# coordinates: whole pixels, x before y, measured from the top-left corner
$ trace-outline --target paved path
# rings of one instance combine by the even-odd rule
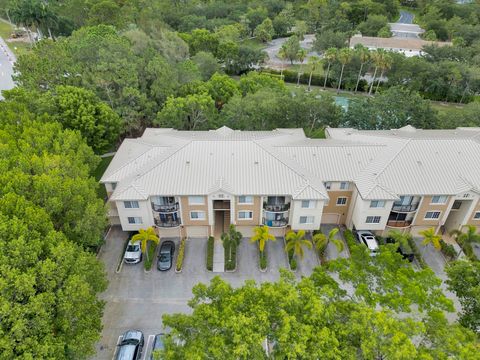
[[[267,53],[269,58],[267,61],[267,65],[271,67],[279,68],[283,65],[290,65],[290,60],[282,60],[277,56],[280,49],[283,44],[287,41],[288,37],[283,38],[278,38],[271,41],[267,45],[263,50]],[[316,35],[312,34],[305,35],[304,40],[300,42],[300,46],[304,49],[308,51],[307,57],[305,59],[303,63],[305,65],[307,64],[308,58],[312,56],[312,55],[319,56],[319,54],[312,50],[314,40]],[[300,61],[294,61],[294,64],[300,64]]]
[[[400,10],[400,17],[397,22],[397,23],[408,24],[413,24],[414,14],[408,11],[404,10]]]
[[[213,267],[213,272],[216,273],[223,273],[224,271],[224,265],[225,261],[224,256],[224,248],[221,240],[219,239],[215,239],[214,242],[214,246]]]
[[[0,36],[0,91],[12,89],[15,85],[12,76],[14,73],[13,66],[16,60],[15,56],[8,47],[5,41]],[[0,99],[3,99],[3,96],[0,95]]]

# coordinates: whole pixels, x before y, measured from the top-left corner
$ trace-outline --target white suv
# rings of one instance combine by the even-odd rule
[[[131,239],[128,244],[124,255],[124,259],[125,263],[131,264],[135,264],[139,263],[142,259],[142,254],[140,244],[140,242],[133,243]]]
[[[376,256],[379,250],[378,242],[372,232],[368,231],[357,231],[357,235],[358,241],[364,245],[369,249],[371,257],[372,256]]]

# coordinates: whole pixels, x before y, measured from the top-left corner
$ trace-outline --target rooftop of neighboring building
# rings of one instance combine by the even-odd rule
[[[393,49],[405,50],[420,51],[426,46],[433,45],[439,46],[439,47],[452,45],[452,42],[427,41],[419,38],[395,37],[385,38],[377,37],[373,37],[358,35],[354,35],[350,40],[350,46],[353,47],[358,44],[360,44],[366,47],[374,48]]]

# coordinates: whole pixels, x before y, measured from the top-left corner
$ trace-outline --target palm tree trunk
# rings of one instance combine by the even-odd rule
[[[361,63],[361,66],[359,71],[356,85],[355,89],[355,93],[357,92],[360,80],[362,70],[363,70],[364,63]]]
[[[376,75],[378,68],[379,67],[375,67],[375,68],[372,80],[369,91],[369,95],[371,95],[375,80]]]
[[[310,72],[310,73],[308,85],[308,91],[311,91],[311,82],[313,74],[313,71]]]
[[[337,94],[339,93],[340,89],[343,76],[343,73],[345,65],[343,64],[342,63],[341,73],[339,83],[337,89]]]
[[[377,92],[380,84],[381,79],[383,76],[384,72],[383,69],[378,80],[377,85],[375,90],[375,94]]]
[[[325,76],[323,89],[325,90],[326,89],[326,85],[329,73],[330,65],[330,61],[328,64],[327,71]]]

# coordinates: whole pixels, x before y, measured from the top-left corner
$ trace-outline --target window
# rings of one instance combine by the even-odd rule
[[[300,224],[313,224],[314,222],[314,217],[312,216],[300,216],[299,221]]]
[[[347,204],[347,198],[345,197],[338,197],[337,200],[336,205],[341,206],[343,206]]]
[[[452,206],[452,210],[459,210],[461,208],[462,202],[463,201],[455,200]]]
[[[202,196],[189,196],[188,199],[188,203],[191,205],[203,205],[204,203],[204,197]]]
[[[445,204],[447,201],[447,196],[443,195],[439,195],[435,196],[432,196],[431,203],[432,204]]]
[[[254,200],[253,201],[253,196],[239,196],[238,201],[239,204],[253,204]]]
[[[343,190],[347,190],[349,187],[349,183],[347,182],[341,182],[340,185],[340,189]]]
[[[330,190],[331,188],[331,182],[325,182],[324,185],[327,190]]]
[[[252,220],[253,218],[253,212],[251,211],[239,211],[238,214],[238,219],[241,220]]]
[[[316,202],[313,200],[302,200],[301,207],[302,208],[306,208],[310,209],[315,208]]]
[[[124,207],[129,209],[130,208],[139,208],[139,205],[138,201],[124,201]]]
[[[425,213],[425,218],[426,220],[430,220],[439,219],[441,212],[439,211],[429,211]]]
[[[473,219],[480,220],[480,211],[476,212],[475,213]]]
[[[381,219],[381,217],[379,216],[367,216],[365,222],[369,224],[376,224],[380,223]]]
[[[191,211],[190,214],[190,219],[193,220],[204,220],[205,218],[205,212],[203,211]]]
[[[128,223],[131,224],[142,224],[143,222],[141,217],[128,217]]]
[[[384,208],[385,204],[385,201],[381,200],[374,200],[370,202],[370,208]]]

